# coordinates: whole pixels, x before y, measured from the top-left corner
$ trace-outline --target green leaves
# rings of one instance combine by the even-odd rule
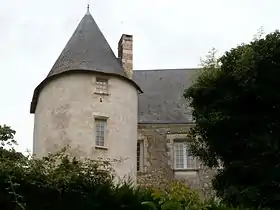
[[[155,202],[150,201],[146,201],[141,203],[143,205],[149,206],[151,210],[158,210],[155,204],[153,203]]]
[[[208,61],[204,62],[202,70],[194,84],[185,91],[184,95],[191,103],[196,124],[189,134],[191,141],[191,152],[198,157],[209,167],[214,168],[218,166],[218,160],[222,161],[224,168],[219,171],[214,182],[214,186],[219,196],[229,203],[236,205],[243,204],[249,206],[263,206],[274,207],[278,206],[280,194],[278,188],[280,181],[280,170],[278,166],[280,161],[280,134],[279,130],[280,122],[280,33],[277,31],[264,37],[258,37],[248,44],[242,44],[225,53],[220,59],[214,58],[214,52],[207,57]],[[220,61],[219,65],[214,62]]]
[[[182,182],[178,181],[174,181],[167,183],[164,187],[161,185],[146,189],[136,188],[129,182],[118,184],[114,183],[114,173],[109,161],[102,160],[80,159],[71,157],[66,153],[66,149],[59,152],[40,159],[33,157],[26,157],[12,149],[0,148],[0,203],[1,209],[10,210],[18,209],[23,210],[77,210],[124,210],[190,210],[213,209],[229,209],[206,204],[201,201],[197,192],[191,189]],[[14,131],[9,126],[1,126],[1,134],[3,142],[13,140]]]
[[[198,193],[194,190],[190,188],[182,181],[177,180],[177,181],[173,180],[175,181],[170,181],[167,185],[163,187],[159,187],[155,186],[152,188],[152,192],[153,204],[147,203],[145,204],[151,205],[166,210],[170,209],[171,210],[176,210],[195,209],[199,209],[203,207],[203,203],[200,198]]]
[[[142,209],[141,201],[142,193],[136,189],[129,183],[123,183],[116,186],[114,182],[114,171],[108,161],[84,159],[82,160],[68,156],[64,151],[49,156],[41,159],[32,157],[26,158],[4,158],[0,159],[0,206],[4,209],[22,209],[23,206],[30,210],[35,210],[40,209],[45,210],[50,209],[54,210],[73,209],[79,209],[83,210],[94,209],[115,209]],[[14,157],[14,151],[2,149],[4,155],[7,153],[6,157]]]
[[[13,130],[12,130],[10,126],[5,125],[1,126],[0,124],[0,140],[2,148],[7,145],[10,146],[15,145],[17,143],[15,139],[14,140],[14,136],[16,132]]]
[[[143,202],[140,204],[145,205],[150,207],[150,210],[184,210],[183,206],[179,203],[174,201],[168,201],[162,204],[160,208],[161,209],[157,209],[157,208],[154,202],[150,201],[145,201],[147,202]]]

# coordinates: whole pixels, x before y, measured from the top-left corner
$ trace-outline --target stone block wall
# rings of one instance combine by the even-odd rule
[[[189,186],[199,191],[203,197],[208,197],[212,192],[211,184],[211,180],[215,172],[204,167],[197,161],[197,169],[174,170],[173,163],[174,163],[173,152],[173,146],[174,140],[183,139],[187,140],[187,133],[194,124],[138,124],[138,141],[143,141],[143,157],[143,166],[137,174],[137,180],[138,184],[145,186],[156,184],[159,185],[164,185],[168,182],[172,180],[182,180],[186,182]]]

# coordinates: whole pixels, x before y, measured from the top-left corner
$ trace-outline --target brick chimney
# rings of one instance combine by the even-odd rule
[[[124,69],[127,76],[127,77],[131,79],[133,74],[133,36],[131,35],[123,34],[120,39],[118,45],[118,57],[120,61],[122,66]]]

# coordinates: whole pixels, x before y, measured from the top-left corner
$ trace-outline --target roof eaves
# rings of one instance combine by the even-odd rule
[[[98,71],[88,70],[80,69],[76,69],[74,70],[66,70],[53,75],[47,77],[35,88],[31,104],[30,109],[30,113],[33,114],[35,113],[36,108],[38,101],[39,95],[43,87],[49,82],[54,79],[59,77],[63,75],[75,73],[97,73],[105,75],[115,76],[116,77],[121,78],[127,81],[134,86],[137,90],[139,94],[143,93],[143,91],[140,87],[135,81],[128,78],[124,76],[118,74],[102,72]]]

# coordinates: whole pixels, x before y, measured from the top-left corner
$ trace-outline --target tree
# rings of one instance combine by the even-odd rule
[[[16,131],[11,128],[10,126],[5,125],[1,126],[0,124],[0,161],[2,161],[8,159],[14,160],[22,158],[24,158],[24,156],[22,153],[18,152],[15,151],[14,146],[17,145],[17,141],[14,138],[15,133],[16,135]]]
[[[0,137],[1,147],[4,147],[6,145],[11,145],[16,144],[16,140],[15,142],[14,136],[16,132],[12,129],[11,128],[10,126],[5,125],[1,126],[0,124]]]
[[[280,134],[279,130],[280,126],[280,32],[276,31],[261,38],[256,38],[248,44],[242,44],[225,53],[220,59],[214,59],[206,64],[195,82],[184,93],[185,98],[190,99],[190,104],[193,109],[193,115],[196,121],[196,125],[190,132],[191,152],[202,160],[205,165],[211,168],[217,168],[220,160],[224,167],[220,169],[212,183],[218,196],[228,203],[235,205],[241,204],[247,206],[264,206],[277,208],[280,203]]]

